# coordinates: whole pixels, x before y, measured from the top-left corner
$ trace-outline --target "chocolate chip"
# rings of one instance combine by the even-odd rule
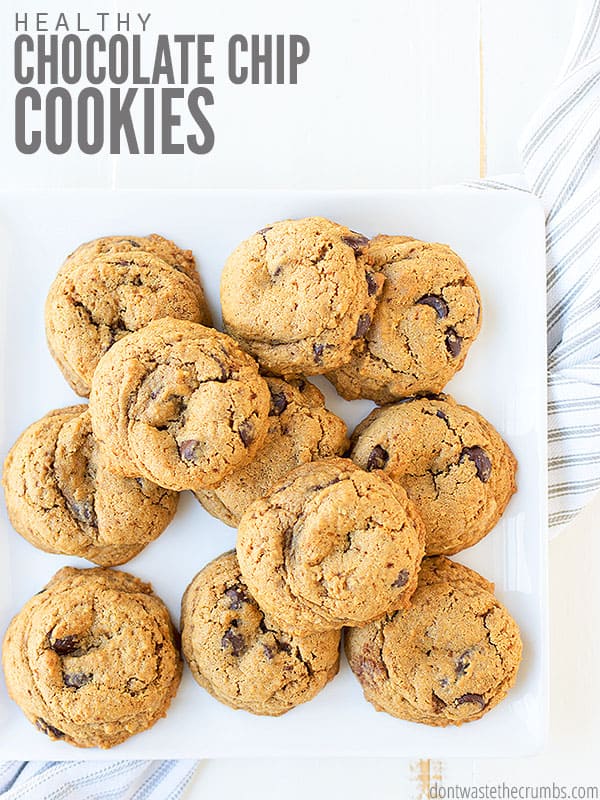
[[[265,644],[263,644],[263,647],[264,653],[266,657],[269,661],[273,659],[274,655],[272,648]]]
[[[188,461],[195,462],[196,450],[199,444],[198,440],[191,439],[181,442],[178,446],[180,455],[182,459]]]
[[[448,421],[448,418],[446,414],[440,410],[437,410],[436,412],[436,416],[446,422]]]
[[[438,696],[432,691],[432,703],[433,709],[435,713],[441,713],[447,704]]]
[[[224,594],[230,601],[229,609],[236,610],[241,609],[243,603],[248,602],[250,598],[246,592],[238,585],[237,585],[226,590]]]
[[[271,393],[271,415],[278,416],[282,414],[288,406],[288,401],[283,391],[278,393]]]
[[[118,260],[115,262],[117,265],[126,266],[131,266],[134,262],[130,260],[126,260],[120,259],[122,260]]]
[[[358,322],[356,332],[353,337],[353,339],[359,339],[363,337],[368,330],[371,324],[371,318],[369,314],[365,314],[360,316]]]
[[[456,677],[459,678],[463,677],[465,675],[470,664],[469,656],[471,655],[471,651],[467,650],[458,657],[455,668]]]
[[[378,290],[378,284],[371,272],[367,271],[366,274],[366,278],[368,289],[368,295],[372,296],[376,294]]]
[[[264,237],[264,234],[272,229],[272,226],[267,226],[257,231],[257,234],[263,235]]]
[[[276,643],[279,651],[282,652],[289,654],[291,653],[291,646],[287,643],[283,641],[276,639]]]
[[[462,338],[456,332],[453,328],[448,328],[446,332],[446,336],[445,341],[447,350],[453,357],[457,357],[461,353]]]
[[[221,641],[221,648],[225,649],[229,646],[231,649],[234,656],[239,657],[245,651],[246,647],[245,641],[242,635],[237,633],[233,629],[229,628],[224,634]]]
[[[41,718],[38,718],[35,724],[36,728],[47,735],[56,737],[57,738],[62,738],[66,735],[63,732],[51,725]]]
[[[67,506],[70,512],[75,519],[82,523],[87,524],[93,527],[97,527],[97,519],[95,511],[94,504],[92,499],[86,500],[79,502],[71,499],[67,499]]]
[[[441,296],[433,294],[427,294],[416,300],[416,304],[426,305],[434,309],[437,315],[440,319],[448,316],[449,310],[448,304]]]
[[[372,450],[367,461],[367,472],[376,469],[383,469],[389,461],[389,453],[380,445],[376,445]]]
[[[70,655],[80,648],[80,644],[78,638],[72,634],[64,637],[55,639],[54,642],[50,642],[50,648],[60,656]]]
[[[467,703],[471,703],[478,704],[482,709],[487,705],[482,695],[478,694],[471,693],[467,693],[457,698],[454,702],[455,706],[459,706]]]
[[[63,672],[63,682],[65,686],[78,689],[91,682],[93,678],[93,674],[77,673],[68,674]]]
[[[490,459],[486,452],[479,446],[463,448],[460,459],[461,461],[466,457],[470,459],[474,464],[476,469],[477,476],[484,484],[488,481],[491,475],[492,468],[492,464]]]
[[[343,242],[351,247],[357,255],[360,255],[362,251],[362,247],[368,244],[369,240],[368,238],[358,233],[354,236],[345,236],[341,238]]]
[[[404,587],[407,583],[409,578],[409,574],[407,570],[401,570],[397,578],[391,586],[395,588],[400,588]]]
[[[132,246],[132,247],[137,248],[141,247],[140,243],[136,242],[135,240],[129,239],[122,239],[121,242],[126,242]]]
[[[314,361],[318,364],[322,363],[322,358],[325,347],[325,345],[321,344],[314,344],[313,347]]]
[[[255,433],[254,427],[253,423],[249,420],[245,420],[240,423],[238,428],[238,432],[241,439],[245,447],[247,447],[254,441]]]

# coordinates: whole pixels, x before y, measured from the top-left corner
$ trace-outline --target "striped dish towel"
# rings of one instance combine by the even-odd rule
[[[523,176],[505,181],[483,180],[469,185],[497,189],[519,188],[530,191],[542,200],[546,215],[548,367],[549,523],[550,535],[554,536],[587,504],[600,487],[600,0],[580,0],[574,33],[559,81],[547,101],[534,117],[522,141]]]
[[[0,797],[4,800],[177,800],[182,797],[185,790],[197,770],[199,762],[190,760],[148,761],[119,761],[79,762],[10,762],[0,763]]]
[[[548,363],[549,415],[549,523],[552,534],[576,516],[600,486],[600,0],[581,0],[575,34],[560,82],[527,131],[522,147],[524,176],[516,180],[479,181],[472,186],[500,189],[518,188],[534,192],[543,202],[547,216]],[[200,763],[192,761],[109,761],[92,763],[76,762],[11,762],[0,765],[0,797],[4,800],[176,800],[182,796]]]

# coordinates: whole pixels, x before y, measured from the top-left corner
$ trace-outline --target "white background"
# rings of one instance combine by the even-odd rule
[[[423,187],[519,170],[517,141],[527,120],[557,76],[575,15],[576,0],[310,0],[233,0],[149,2],[133,6],[109,0],[99,10],[153,11],[155,31],[214,32],[221,42],[232,32],[301,32],[309,37],[313,50],[296,87],[234,87],[219,79],[214,88],[216,100],[211,117],[218,138],[213,153],[204,157],[18,156],[12,145],[11,41],[14,9],[36,10],[36,3],[4,0],[0,13],[0,120],[0,161],[2,181],[6,187],[177,187],[390,188]],[[600,619],[597,566],[600,556],[597,520],[600,506],[599,499],[550,546],[551,644],[551,735],[547,752],[532,759],[429,762],[408,762],[397,760],[204,762],[190,791],[192,797],[320,798],[333,796],[394,798],[423,796],[428,784],[442,777],[446,782],[481,783],[571,784],[600,783],[599,744],[600,693],[597,688]],[[92,2],[55,1],[43,5],[61,10],[93,8]],[[222,47],[214,62],[223,73]]]

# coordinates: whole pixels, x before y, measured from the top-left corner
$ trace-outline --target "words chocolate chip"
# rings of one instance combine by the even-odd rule
[[[383,469],[389,461],[389,453],[380,445],[376,445],[372,450],[367,461],[367,472],[376,469]]]
[[[433,294],[428,294],[423,296],[416,301],[416,304],[426,305],[429,306],[435,310],[437,315],[440,319],[448,316],[449,310],[448,304],[441,296]]]
[[[477,476],[484,484],[488,481],[491,475],[492,468],[492,464],[490,459],[486,452],[479,446],[463,448],[460,461],[467,457],[474,463],[476,470]]]

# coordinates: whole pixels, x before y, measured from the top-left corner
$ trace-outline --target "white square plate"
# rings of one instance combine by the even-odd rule
[[[483,329],[461,372],[448,389],[459,400],[481,411],[505,436],[519,460],[518,491],[499,524],[485,540],[457,557],[496,583],[497,592],[521,625],[525,649],[517,684],[505,701],[482,720],[456,728],[437,729],[398,720],[376,711],[362,698],[361,689],[346,665],[316,699],[279,718],[261,718],[221,705],[195,684],[188,670],[166,719],[108,752],[77,749],[48,739],[25,720],[0,681],[0,759],[65,759],[266,756],[383,756],[428,757],[524,755],[542,748],[547,726],[546,471],[545,286],[543,216],[540,205],[527,194],[518,192],[447,189],[426,192],[351,193],[87,192],[0,194],[0,390],[0,457],[4,457],[21,430],[51,409],[77,402],[45,348],[43,306],[48,287],[66,254],[80,243],[104,234],[159,232],[194,250],[213,311],[217,313],[220,269],[226,256],[247,235],[276,219],[318,214],[335,219],[370,236],[382,231],[447,242],[464,257],[480,287],[483,299]],[[187,492],[175,520],[160,538],[123,568],[151,582],[178,621],[180,598],[189,581],[208,560],[234,545],[235,532],[208,515]],[[0,634],[12,616],[65,563],[87,566],[85,561],[39,552],[11,530],[3,506],[0,518]],[[319,378],[318,385],[326,389],[329,405],[353,427],[372,407],[366,400],[346,404]]]

